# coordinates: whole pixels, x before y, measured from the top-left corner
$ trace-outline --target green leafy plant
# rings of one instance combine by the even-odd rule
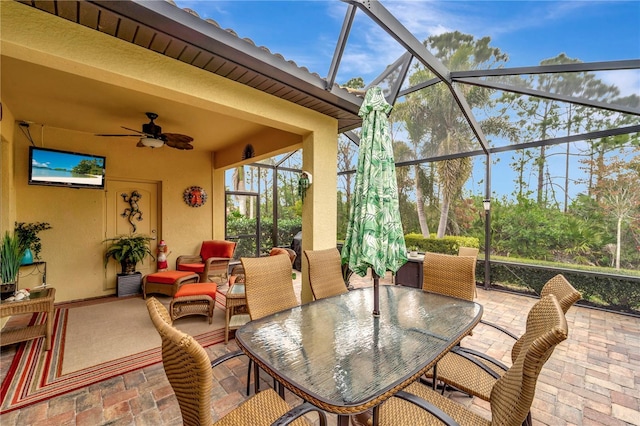
[[[136,265],[144,260],[146,256],[150,256],[155,259],[150,249],[149,243],[154,239],[145,235],[122,235],[104,240],[103,242],[110,242],[104,256],[104,265],[107,266],[110,259],[113,259],[121,264],[123,274],[131,274],[135,272]]]
[[[21,247],[17,236],[11,236],[9,232],[5,232],[0,249],[0,277],[2,284],[16,283],[16,281],[21,261],[24,251]]]
[[[14,231],[23,252],[27,249],[31,250],[35,258],[38,259],[42,248],[40,237],[38,237],[38,233],[52,228],[48,222],[34,222],[30,223],[20,222],[16,222]]]

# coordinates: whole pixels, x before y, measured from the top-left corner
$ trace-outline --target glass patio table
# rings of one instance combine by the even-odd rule
[[[235,338],[240,348],[259,366],[296,395],[324,410],[338,415],[338,425],[348,425],[349,416],[374,408],[426,372],[479,322],[482,314],[482,306],[477,303],[407,287],[382,285],[380,289],[380,317],[373,317],[373,287],[357,289],[341,295],[315,301],[247,323],[236,331]]]

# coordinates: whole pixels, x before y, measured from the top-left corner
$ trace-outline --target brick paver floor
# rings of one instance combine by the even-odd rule
[[[640,319],[583,307],[575,306],[568,311],[569,338],[558,346],[541,373],[532,407],[533,425],[640,425]],[[154,365],[0,416],[1,426],[21,425],[182,425],[178,405],[162,368],[162,363]],[[484,306],[483,318],[501,325],[518,334],[523,333],[526,314],[537,299],[508,293],[478,289],[477,301]],[[245,399],[246,372],[247,364],[244,356],[213,370],[219,385],[214,390],[212,405],[215,419],[232,409]],[[511,341],[502,334],[480,323],[472,336],[465,338],[463,345],[483,351],[510,364]],[[449,396],[489,418],[488,403],[455,393]],[[3,379],[15,351],[15,345],[2,348],[0,375]],[[232,339],[227,347],[223,343],[206,348],[212,358],[237,347]],[[354,277],[356,287],[371,285],[371,278]],[[287,398],[293,404],[300,402],[287,391]],[[271,382],[267,377],[262,377],[263,388]],[[329,416],[330,424],[335,424],[335,417]]]

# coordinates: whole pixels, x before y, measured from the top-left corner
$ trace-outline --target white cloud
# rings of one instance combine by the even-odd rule
[[[599,73],[597,77],[607,84],[616,86],[619,88],[621,96],[629,96],[634,94],[640,97],[640,70],[618,70],[616,71]]]
[[[44,162],[40,163],[34,159],[32,161],[32,165],[35,167],[50,168],[50,162]]]

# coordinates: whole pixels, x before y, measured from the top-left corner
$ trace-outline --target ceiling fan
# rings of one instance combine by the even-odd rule
[[[158,118],[158,114],[151,112],[145,113],[151,122],[142,125],[142,132],[128,127],[120,126],[124,129],[136,132],[136,134],[96,134],[96,136],[117,137],[141,137],[136,147],[145,147],[158,148],[166,145],[173,148],[184,150],[192,150],[193,146],[191,145],[192,137],[183,134],[173,133],[162,133],[162,128],[153,122]]]

